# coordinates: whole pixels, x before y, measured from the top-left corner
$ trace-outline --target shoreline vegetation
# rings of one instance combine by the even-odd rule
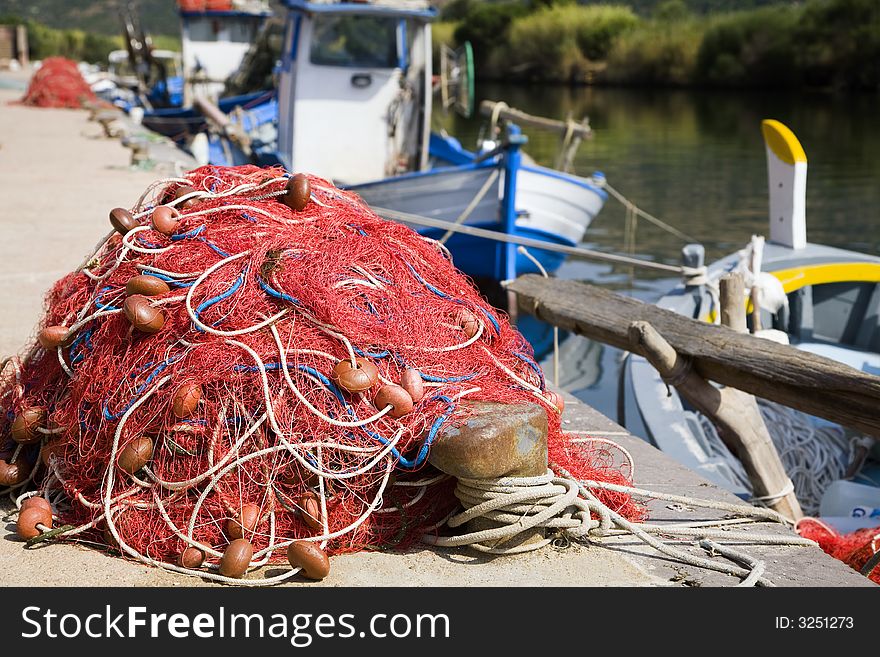
[[[656,87],[850,91],[880,91],[880,0],[622,0],[605,2],[566,0],[450,0],[443,4],[439,20],[433,26],[435,56],[442,42],[453,48],[468,40],[474,47],[476,76],[481,80],[578,86],[591,85]],[[60,29],[16,16],[0,16],[0,24],[26,24],[32,60],[56,55],[106,65],[108,52],[125,47],[121,36],[93,33],[80,29]],[[180,36],[154,35],[154,47],[180,50]]]
[[[647,14],[637,14],[629,4],[577,3],[571,0],[453,0],[445,5],[434,28],[435,49],[442,43],[455,47],[468,40],[474,48],[476,76],[483,80],[580,85],[781,89],[813,89],[835,91],[880,91],[880,0],[808,0],[770,4],[750,9],[700,14],[691,11],[684,0],[662,0]]]
[[[60,56],[79,61],[84,61],[89,63],[107,65],[108,56],[111,51],[126,48],[122,35],[111,35],[88,32],[81,29],[62,29],[54,28],[33,20],[20,18],[16,16],[0,16],[0,24],[25,25],[28,33],[28,45],[29,55],[32,60],[40,60],[53,56]],[[155,48],[159,49],[180,50],[180,38],[175,36],[159,35],[151,35]]]

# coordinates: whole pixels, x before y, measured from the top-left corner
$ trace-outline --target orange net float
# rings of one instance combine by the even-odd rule
[[[326,576],[325,556],[378,548],[406,548],[434,534],[457,505],[453,481],[427,463],[432,443],[441,431],[466,418],[467,401],[538,402],[548,411],[550,459],[582,479],[628,483],[610,457],[575,444],[562,430],[529,344],[454,266],[438,243],[377,216],[356,196],[312,175],[292,176],[280,168],[206,166],[150,187],[138,203],[109,213],[115,233],[87,259],[87,266],[60,279],[48,294],[41,335],[23,366],[8,360],[0,378],[0,485],[19,495],[33,490],[54,501],[58,526],[74,526],[56,538],[103,543],[120,555],[165,569],[229,583],[273,584],[302,572],[313,579]],[[633,519],[644,510],[620,492],[596,491],[604,503]],[[269,563],[290,563],[292,568],[269,578],[252,578],[247,572]],[[157,212],[174,222],[156,222]]]

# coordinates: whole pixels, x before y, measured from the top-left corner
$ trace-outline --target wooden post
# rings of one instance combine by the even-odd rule
[[[751,315],[752,319],[752,327],[751,332],[756,333],[762,329],[760,307],[758,303],[758,296],[759,292],[757,286],[752,286],[750,293],[750,299],[752,306],[752,311]]]
[[[730,273],[723,276],[719,281],[720,295],[720,312],[721,324],[740,333],[748,333],[744,293],[744,282],[741,274]]]
[[[29,55],[29,49],[27,27],[22,24],[17,26],[16,27],[16,47],[18,60],[22,68],[28,68],[30,64]]]
[[[673,385],[695,408],[713,421],[726,445],[736,454],[750,478],[756,498],[764,498],[768,506],[794,521],[802,518],[803,514],[789,479],[760,414],[754,397],[733,388],[717,389],[693,370],[690,359],[680,356],[648,322],[638,321],[630,323],[628,332],[635,351],[642,352],[669,385]]]

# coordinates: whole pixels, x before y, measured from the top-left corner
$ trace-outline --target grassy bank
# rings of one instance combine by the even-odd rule
[[[496,2],[457,0],[446,7],[440,23],[435,26],[436,39],[455,45],[467,40],[474,45],[478,76],[487,79],[522,80],[579,84],[598,83],[669,86],[825,88],[880,91],[880,2],[876,0],[807,0],[803,3],[770,5],[748,10],[704,14],[692,13],[682,0],[667,0],[656,6],[650,14],[637,14],[626,4],[576,4],[564,1],[504,0]]]
[[[108,55],[111,51],[125,48],[122,36],[112,36],[88,32],[78,29],[55,29],[31,20],[21,20],[16,17],[0,17],[0,24],[25,24],[28,32],[29,55],[32,60],[40,60],[52,56],[62,56],[78,61],[86,61],[92,63],[106,64]],[[161,35],[153,36],[155,48],[180,50],[180,38]]]

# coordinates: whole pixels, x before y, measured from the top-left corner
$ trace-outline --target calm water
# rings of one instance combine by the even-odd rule
[[[503,101],[527,112],[556,118],[588,116],[596,137],[581,146],[574,168],[582,176],[601,170],[611,184],[639,206],[698,239],[706,247],[707,263],[744,246],[752,234],[767,234],[766,156],[759,126],[763,118],[776,118],[789,126],[801,140],[809,160],[807,206],[808,240],[875,254],[880,253],[880,96],[837,97],[756,93],[582,89],[485,85],[477,88],[477,97]],[[616,392],[620,353],[577,337],[564,339],[560,384],[609,416],[616,417]],[[571,260],[559,270],[558,276],[596,282],[648,301],[656,301],[676,281],[637,271],[634,281],[626,271]],[[586,234],[589,245],[611,251],[622,250],[624,242],[624,210],[611,198]],[[681,241],[640,220],[636,234],[636,253],[665,262],[678,263]],[[542,164],[552,165],[559,144],[557,135],[530,130],[527,152]],[[467,147],[474,147],[483,120],[446,116],[441,123]],[[553,372],[549,357],[543,362],[548,373]]]

